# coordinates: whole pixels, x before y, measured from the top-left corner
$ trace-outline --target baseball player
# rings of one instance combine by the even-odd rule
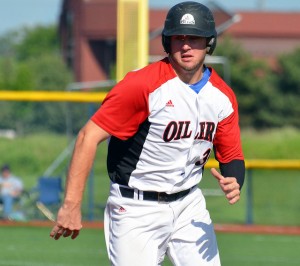
[[[212,54],[216,45],[217,36],[213,15],[207,7],[197,2],[190,1],[177,4],[168,11],[162,35],[162,44],[168,56],[162,60],[151,64],[142,69],[128,73],[109,93],[101,106],[81,130],[78,135],[68,173],[65,199],[58,213],[57,221],[50,234],[55,240],[64,237],[76,238],[81,228],[81,203],[85,184],[93,163],[98,144],[109,138],[107,165],[109,177],[111,181],[110,192],[105,211],[105,234],[107,250],[111,264],[117,266],[148,266],[161,265],[166,254],[176,266],[213,265],[221,265],[213,225],[199,184],[201,180],[205,165],[213,149],[220,166],[221,174],[215,169],[211,169],[211,173],[217,180],[230,204],[236,203],[239,199],[245,171],[238,121],[238,106],[234,93],[217,74],[214,70],[204,64],[205,54]]]

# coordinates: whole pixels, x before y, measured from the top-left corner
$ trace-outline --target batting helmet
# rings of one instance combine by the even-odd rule
[[[198,36],[207,38],[207,53],[212,54],[216,46],[217,31],[216,33],[214,18],[212,12],[204,5],[197,2],[187,1],[178,4],[172,7],[169,11],[167,15],[162,33],[162,44],[166,52],[170,54],[170,37],[176,35],[187,35]]]

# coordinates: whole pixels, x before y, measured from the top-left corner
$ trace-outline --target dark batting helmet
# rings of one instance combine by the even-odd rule
[[[207,38],[207,53],[212,54],[216,46],[217,31],[216,33],[214,18],[212,12],[204,5],[197,2],[187,1],[178,4],[172,7],[169,11],[167,15],[162,33],[162,44],[166,52],[170,54],[170,37],[176,35],[187,35],[198,36]]]

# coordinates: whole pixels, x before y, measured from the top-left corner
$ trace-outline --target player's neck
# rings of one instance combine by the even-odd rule
[[[192,68],[186,68],[180,65],[170,56],[169,55],[169,60],[171,64],[173,69],[181,81],[182,81],[187,84],[194,84],[201,80],[201,77],[202,79],[204,69],[205,69],[203,64],[200,63]]]
[[[203,75],[203,65],[200,70],[199,68],[197,71],[190,71],[184,70],[178,71],[174,68],[175,73],[176,73],[180,80],[187,84],[194,84],[198,82],[202,79]]]

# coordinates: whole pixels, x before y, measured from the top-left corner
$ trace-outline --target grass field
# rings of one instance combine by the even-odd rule
[[[300,171],[256,170],[253,173],[253,215],[254,223],[261,224],[286,225],[300,225],[300,205],[299,196],[300,180],[299,175]],[[0,150],[10,152],[2,152],[0,164],[3,162],[10,162],[14,173],[22,178],[27,189],[31,188],[35,185],[37,180],[62,151],[67,145],[67,141],[66,136],[46,133],[43,134],[39,133],[24,136],[9,140],[0,137]],[[246,159],[300,159],[300,135],[298,130],[288,128],[286,129],[264,131],[244,130],[242,132],[243,147]],[[106,173],[106,148],[105,143],[99,146],[93,172],[93,182],[88,184],[85,194],[85,198],[83,209],[85,217],[87,216],[88,197],[92,196],[96,205],[102,205],[106,202],[109,186],[109,180]],[[242,193],[242,197],[240,202],[234,206],[230,206],[223,197],[217,196],[207,196],[207,206],[215,223],[245,223],[246,211],[246,200],[247,178]],[[217,182],[211,176],[208,170],[206,170],[200,188],[218,190]],[[68,157],[59,168],[53,173],[65,177],[65,173],[68,161]],[[100,208],[95,208],[95,218],[101,219],[102,211]]]
[[[75,240],[67,239],[63,239],[56,241],[49,237],[50,228],[46,227],[29,227],[17,226],[13,227],[2,226],[0,229],[1,242],[0,240],[0,265],[3,266],[103,266],[109,266],[104,243],[104,235],[102,229],[83,229],[79,237]],[[271,235],[245,234],[238,234],[218,233],[217,235],[222,263],[222,266],[287,266],[300,265],[299,249],[300,243],[300,236]],[[166,260],[163,266],[171,266],[170,262]]]
[[[74,240],[66,239],[55,241],[49,237],[50,228],[18,226],[12,227],[0,226],[0,266],[99,266],[108,266],[103,233],[103,229],[83,229],[78,239]],[[287,266],[300,265],[299,249],[300,243],[300,237],[288,235],[243,234],[223,233],[218,232],[217,236],[223,266]],[[253,175],[253,205],[254,223],[270,225],[293,225],[300,226],[300,209],[299,192],[300,184],[299,171],[254,170]],[[41,175],[67,145],[66,137],[49,134],[33,134],[12,140],[0,139],[0,151],[7,151],[1,154],[1,162],[10,162],[15,173],[23,178],[26,188],[30,188],[36,184],[37,177]],[[249,130],[242,132],[243,144],[246,159],[300,159],[300,136],[299,131],[291,129],[276,130],[260,132]],[[233,206],[229,205],[223,196],[207,196],[207,206],[215,223],[245,224],[247,178],[240,202]],[[102,204],[106,201],[109,185],[109,180],[106,174],[106,150],[103,144],[98,151],[94,171],[93,190],[88,185],[85,195],[83,210],[86,216],[88,196],[92,195],[96,204]],[[217,183],[206,170],[200,186],[205,189],[218,189]],[[68,158],[54,173],[64,176]],[[100,208],[95,208],[95,216],[101,219],[102,212]],[[164,266],[171,266],[170,262],[166,259]]]

